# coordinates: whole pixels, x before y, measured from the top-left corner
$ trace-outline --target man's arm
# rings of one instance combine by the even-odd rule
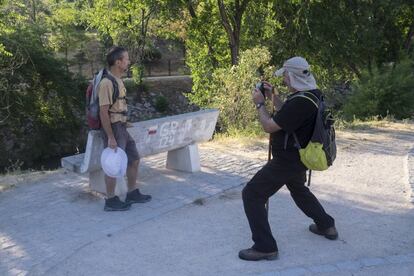
[[[100,118],[102,127],[104,130],[108,138],[108,147],[115,149],[117,148],[117,143],[113,133],[110,120],[109,111],[110,105],[102,105],[104,106],[100,106]]]
[[[272,101],[276,111],[279,111],[281,108],[283,104],[283,102],[277,92],[277,89],[276,91],[275,89],[276,92],[272,93]]]
[[[263,105],[258,109],[259,115],[259,120],[265,132],[270,133],[276,132],[280,130],[281,128],[273,119],[270,115],[266,109],[267,108]]]
[[[272,102],[274,107],[276,111],[279,111],[284,103],[280,97],[277,88],[270,83],[266,81],[263,81],[265,90],[266,97],[269,99],[272,99]]]

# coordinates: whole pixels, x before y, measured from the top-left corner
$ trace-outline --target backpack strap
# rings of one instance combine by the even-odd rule
[[[317,109],[319,106],[319,102],[320,100],[312,93],[308,91],[303,91],[305,92],[299,92],[298,94],[294,95],[290,98],[287,100],[289,101],[295,98],[296,98],[300,97],[305,98],[312,102],[315,106]],[[310,97],[304,94],[312,95]],[[313,97],[314,99],[311,98]]]
[[[314,104],[317,109],[319,108],[319,103],[320,101],[317,96],[312,93],[308,91],[304,91],[296,94],[289,98],[288,101],[292,100],[292,99],[300,97],[308,100]],[[301,148],[299,141],[295,132],[292,133],[292,134],[295,140],[295,147],[299,149]],[[284,144],[284,148],[286,151],[287,147],[288,139],[290,134],[288,133],[285,134]],[[306,95],[306,94],[310,95],[310,97]]]
[[[93,92],[96,94],[97,89],[100,82],[101,81],[106,70],[107,69],[103,69],[99,71],[96,75],[93,80]],[[98,98],[98,95],[94,95],[94,97]]]
[[[294,138],[295,142],[294,146],[298,149],[301,149],[301,146],[297,136],[295,132],[291,133]],[[286,151],[287,147],[288,139],[290,135],[289,133],[285,133],[284,144],[284,148]]]
[[[288,149],[287,148],[287,146],[289,135],[286,131],[285,135],[284,144],[284,150]]]
[[[307,186],[309,187],[311,183],[311,174],[312,170],[309,170],[308,181],[308,185]]]
[[[108,69],[103,69],[103,72],[102,79],[105,78],[109,79],[112,83],[113,85],[113,89],[114,91],[112,95],[112,103],[111,107],[116,101],[116,100],[120,99],[119,96],[119,90],[118,83],[114,77],[106,70]],[[121,97],[124,98],[126,97]]]
[[[298,138],[295,132],[292,133],[292,134],[294,138],[295,142],[294,146],[298,149],[301,149],[301,146]]]

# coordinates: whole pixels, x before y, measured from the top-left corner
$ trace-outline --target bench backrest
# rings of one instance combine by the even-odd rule
[[[212,136],[217,122],[219,111],[215,109],[205,110],[166,117],[133,123],[131,127],[127,130],[136,143],[139,154],[143,157],[184,147],[193,143],[208,141]],[[100,158],[103,147],[102,131],[98,130],[89,130],[85,153],[81,155],[69,157],[62,159],[62,165],[67,168],[75,172],[84,173],[101,169]],[[81,158],[84,162],[79,162]]]
[[[155,154],[180,148],[193,143],[207,141],[211,139],[215,128],[219,112],[218,110],[204,110],[202,111],[194,112],[145,121],[133,123],[133,127],[127,129],[136,143],[138,151],[141,157]]]

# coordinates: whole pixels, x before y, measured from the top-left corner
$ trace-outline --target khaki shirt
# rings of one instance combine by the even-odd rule
[[[112,100],[112,96],[114,92],[113,85],[111,81],[106,78],[102,79],[98,87],[99,105],[101,106],[108,105],[112,105],[109,110],[110,118],[111,123],[119,122],[126,122],[127,120],[126,111],[127,113],[127,105],[125,97],[126,95],[126,89],[122,80],[114,76],[118,84],[119,94],[119,98],[113,104]],[[125,112],[125,114],[115,113],[117,112]]]

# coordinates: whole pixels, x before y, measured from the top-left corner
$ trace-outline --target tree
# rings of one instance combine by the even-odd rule
[[[226,32],[228,37],[231,54],[231,61],[232,65],[238,64],[238,59],[240,47],[240,40],[242,24],[243,15],[246,10],[248,4],[251,0],[236,0],[228,5],[231,7],[226,7],[223,0],[217,0],[217,3],[220,14],[221,22]]]
[[[69,70],[69,61],[68,57],[69,51],[75,49],[80,42],[86,39],[84,30],[77,27],[80,25],[80,16],[79,11],[74,8],[74,3],[62,3],[51,8],[51,16],[47,18],[48,29],[51,31],[48,34],[48,38],[50,46],[57,52],[64,52],[64,58],[67,70]]]
[[[414,60],[406,57],[397,64],[371,68],[371,71],[365,70],[362,71],[362,77],[354,84],[353,93],[345,104],[343,109],[345,118],[352,120],[354,117],[362,119],[373,117],[384,117],[391,115],[398,119],[412,118],[414,115]]]
[[[54,55],[45,38],[51,33],[46,22],[50,16],[50,3],[45,1],[19,1],[5,1],[0,7],[1,26],[0,35],[3,50],[0,55],[0,170],[12,163],[17,163],[32,166],[35,162],[75,151],[77,146],[83,144],[82,140],[80,119],[83,108],[81,102],[82,96],[82,80],[74,79],[64,66]]]
[[[151,31],[150,27],[150,22],[158,9],[158,2],[148,0],[144,1],[132,0],[134,1],[126,0],[113,1],[109,0],[95,0],[88,10],[86,18],[91,27],[96,28],[100,34],[109,36],[115,44],[124,45],[128,48],[130,55],[131,62],[136,63],[142,67],[145,56],[145,52],[148,41],[148,36]],[[111,12],[107,13],[109,9]],[[143,78],[141,74],[140,79]]]
[[[281,24],[270,42],[271,52],[275,53],[274,58],[280,60],[282,54],[289,56],[301,54],[308,57],[312,62],[340,73],[347,77],[360,76],[360,71],[375,64],[380,64],[395,61],[399,59],[400,50],[404,48],[404,41],[408,45],[412,38],[407,30],[413,23],[414,14],[413,1],[399,0],[369,1],[324,0],[320,1],[274,1],[273,6],[275,13],[275,19]]]
[[[12,54],[0,56],[0,142],[0,169],[5,167],[10,162],[23,161],[26,167],[33,165],[35,161],[45,160],[66,153],[75,151],[76,147],[82,143],[80,115],[83,109],[81,102],[83,98],[82,91],[85,87],[81,88],[82,81],[72,78],[69,72],[64,68],[64,64],[55,58],[52,51],[40,39],[43,35],[38,28],[29,25],[21,29],[17,29],[12,33],[0,35],[0,39],[4,42],[5,50]]]
[[[198,46],[207,46],[209,61],[216,69],[220,64],[220,57],[229,55],[230,58],[225,62],[235,66],[238,62],[239,52],[243,43],[244,34],[251,24],[257,27],[259,22],[263,22],[269,2],[268,0],[253,1],[249,0],[218,0],[196,1],[187,0],[175,1],[162,1],[161,12],[169,15],[162,18],[169,22],[179,21],[186,30],[182,37],[192,40],[197,41]],[[246,19],[251,12],[257,11],[257,7],[263,7],[260,14],[254,13],[259,16],[249,22],[249,26],[244,27]],[[256,35],[252,39],[260,39]],[[226,47],[222,48],[223,42]],[[257,42],[250,45],[255,46]],[[184,18],[185,22],[182,22]]]

